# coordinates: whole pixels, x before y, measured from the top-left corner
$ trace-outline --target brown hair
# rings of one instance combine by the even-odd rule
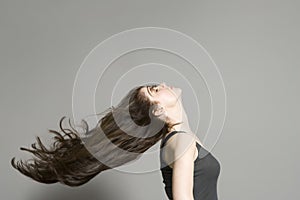
[[[124,164],[134,160],[164,137],[167,133],[171,131],[171,127],[180,123],[170,124],[157,117],[153,116],[151,111],[156,108],[156,104],[148,99],[140,90],[143,86],[139,86],[132,89],[121,101],[117,107],[111,107],[104,111],[105,115],[98,122],[97,126],[90,130],[85,120],[83,120],[86,125],[85,133],[82,135],[72,126],[69,119],[70,128],[63,128],[62,123],[65,117],[62,117],[59,123],[61,131],[49,130],[49,132],[55,134],[53,142],[49,149],[44,146],[39,137],[36,137],[38,147],[35,143],[31,145],[32,149],[21,147],[21,149],[32,153],[35,157],[24,162],[22,160],[15,162],[15,156],[11,161],[12,166],[23,174],[31,178],[36,181],[49,184],[58,182],[70,186],[78,186],[86,183],[101,172]],[[158,131],[154,131],[154,127],[163,123],[163,127]],[[151,123],[155,126],[147,126]],[[136,128],[137,125],[143,128]]]

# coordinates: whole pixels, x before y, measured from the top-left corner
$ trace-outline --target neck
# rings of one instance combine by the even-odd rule
[[[191,130],[189,124],[188,118],[184,109],[181,102],[180,102],[177,104],[172,109],[168,110],[169,121],[173,124],[180,122],[180,124],[176,125],[173,126],[171,130],[172,131],[180,131],[191,132]]]

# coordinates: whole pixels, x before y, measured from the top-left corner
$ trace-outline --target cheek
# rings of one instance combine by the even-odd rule
[[[161,93],[161,97],[166,104],[171,105],[169,104],[174,104],[175,101],[176,103],[176,98],[175,94],[174,94],[170,92],[166,92],[162,94]]]

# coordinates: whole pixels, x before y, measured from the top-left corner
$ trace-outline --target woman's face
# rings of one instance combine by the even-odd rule
[[[162,83],[158,85],[153,84],[155,85],[144,86],[141,90],[145,95],[151,102],[155,102],[166,108],[166,109],[171,108],[178,104],[178,101],[181,100],[181,89],[176,87],[168,86],[164,83]]]

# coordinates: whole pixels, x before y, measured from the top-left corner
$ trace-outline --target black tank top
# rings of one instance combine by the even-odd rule
[[[195,200],[218,200],[217,191],[217,182],[220,171],[220,164],[214,156],[204,148],[196,141],[196,145],[198,150],[198,156],[194,162],[194,183],[193,194]],[[172,192],[172,168],[168,166],[166,162],[163,159],[163,150],[162,148],[165,144],[168,139],[172,136],[178,132],[185,132],[183,131],[173,131],[166,136],[162,141],[160,147],[160,169],[162,173],[163,181],[165,187],[165,191],[169,199],[171,200],[173,199]]]

